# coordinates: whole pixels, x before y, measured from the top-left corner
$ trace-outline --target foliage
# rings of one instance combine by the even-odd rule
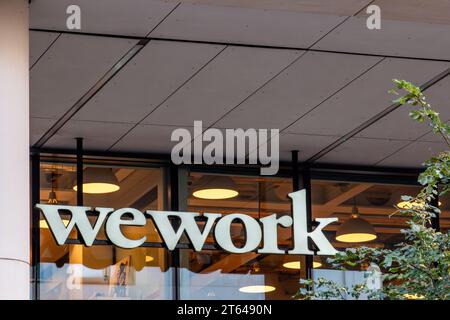
[[[393,249],[385,249],[366,247],[351,248],[340,252],[334,257],[327,259],[332,267],[340,270],[376,264],[382,269],[381,284],[377,289],[371,288],[365,282],[349,288],[341,286],[330,280],[321,278],[316,281],[310,280],[302,280],[300,289],[295,297],[301,299],[346,299],[350,297],[357,299],[364,294],[369,299],[417,299],[446,300],[450,299],[450,246],[449,233],[442,233],[432,228],[432,218],[441,211],[431,204],[436,203],[436,195],[442,197],[449,191],[450,167],[450,151],[447,150],[436,155],[424,163],[425,169],[419,176],[418,181],[423,187],[417,196],[403,196],[402,201],[408,201],[411,205],[406,208],[400,208],[393,214],[400,214],[409,217],[407,222],[408,228],[401,231],[404,235],[405,240]],[[399,96],[398,90],[406,93],[393,102],[401,105],[410,105],[416,108],[410,111],[410,117],[414,120],[421,123],[427,122],[433,132],[441,137],[450,148],[450,126],[441,120],[438,113],[433,110],[423,94],[420,88],[405,80],[394,80],[396,89],[390,91]]]

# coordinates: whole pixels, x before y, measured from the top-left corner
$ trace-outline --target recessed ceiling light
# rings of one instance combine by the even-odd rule
[[[245,293],[265,293],[274,291],[276,288],[272,286],[266,285],[254,285],[250,286],[245,286],[240,288],[239,291]]]
[[[301,265],[300,261],[294,261],[290,262],[287,262],[283,264],[283,267],[290,269],[301,269]],[[313,268],[320,268],[322,265],[322,263],[315,261],[313,261]]]

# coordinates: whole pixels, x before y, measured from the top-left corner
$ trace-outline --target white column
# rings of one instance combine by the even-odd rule
[[[30,299],[30,221],[29,142],[29,42],[28,19],[28,0],[0,0],[0,299]]]

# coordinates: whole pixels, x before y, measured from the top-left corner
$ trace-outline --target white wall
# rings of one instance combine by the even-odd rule
[[[30,184],[29,178],[29,57],[28,4],[28,0],[0,0],[0,7],[0,299],[30,299],[30,233],[29,222],[30,218],[29,193]]]

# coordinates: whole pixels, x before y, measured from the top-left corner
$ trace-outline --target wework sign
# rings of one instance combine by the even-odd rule
[[[324,227],[338,219],[336,218],[316,218],[318,224],[313,231],[308,231],[305,196],[305,190],[289,193],[293,206],[293,212],[292,217],[287,215],[279,217],[275,214],[267,216],[258,220],[248,215],[236,213],[223,215],[218,213],[204,213],[203,215],[206,220],[202,231],[196,221],[200,215],[199,213],[163,211],[155,211],[149,210],[144,213],[132,208],[115,209],[99,207],[94,209],[99,214],[93,226],[90,222],[87,213],[93,209],[89,207],[65,206],[40,204],[36,205],[41,210],[56,241],[60,245],[64,245],[72,230],[76,226],[83,241],[86,246],[92,246],[101,226],[105,224],[106,235],[113,244],[122,248],[137,248],[147,241],[145,236],[137,240],[126,237],[121,230],[121,226],[144,226],[147,221],[146,215],[152,218],[157,230],[169,250],[174,250],[183,233],[187,235],[196,251],[201,251],[209,233],[214,232],[214,238],[218,245],[226,251],[233,253],[243,253],[253,251],[264,254],[286,254],[284,250],[279,249],[277,231],[279,226],[286,228],[292,227],[293,233],[293,247],[287,254],[296,254],[311,255],[315,253],[308,248],[308,239],[312,240],[318,249],[317,254],[322,255],[333,255],[337,252],[322,232]],[[236,246],[230,233],[231,225],[234,221],[241,223],[245,229],[246,238],[243,246]],[[66,227],[60,215],[61,211],[70,211],[72,218]],[[169,217],[178,217],[180,221],[179,227],[175,230]]]

